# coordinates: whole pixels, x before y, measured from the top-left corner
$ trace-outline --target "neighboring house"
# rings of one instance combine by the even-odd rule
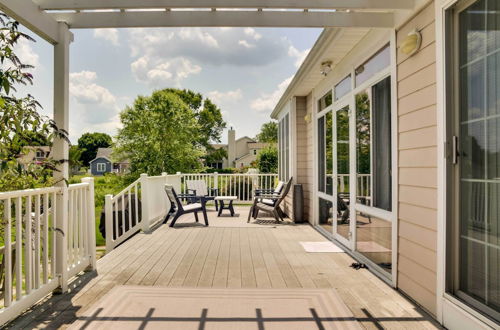
[[[306,218],[318,231],[336,242],[374,273],[415,301],[449,329],[498,329],[500,318],[500,112],[500,85],[499,0],[469,1],[424,1],[418,9],[398,18],[394,29],[346,28],[325,29],[270,115],[279,122],[279,176],[283,180],[293,177],[294,183],[303,185]],[[291,193],[287,201],[288,214],[293,216]]]
[[[106,173],[124,173],[128,170],[129,166],[129,162],[125,160],[120,162],[113,162],[111,156],[112,152],[112,148],[99,148],[97,152],[96,158],[90,161],[90,167],[89,169],[91,174],[96,176],[103,175]]]
[[[269,143],[258,143],[256,140],[246,136],[236,139],[236,132],[231,128],[228,132],[228,144],[215,144],[211,145],[216,149],[224,148],[227,152],[228,158],[206,165],[215,169],[238,168],[250,166],[257,158],[259,151],[272,144]]]
[[[22,155],[17,159],[18,163],[25,167],[31,164],[36,164],[41,162],[45,160],[50,157],[51,147],[47,146],[27,146],[29,147],[24,147],[24,151]]]

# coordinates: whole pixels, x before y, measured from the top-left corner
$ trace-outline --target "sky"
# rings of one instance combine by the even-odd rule
[[[262,124],[269,121],[272,110],[321,32],[321,29],[264,29],[242,28],[164,28],[160,29],[114,29],[74,30],[74,41],[71,45],[70,69],[70,139],[74,144],[84,132],[103,132],[115,136],[120,125],[119,113],[139,95],[150,95],[154,90],[173,87],[190,89],[203,94],[220,107],[228,127],[234,127],[237,137],[247,136],[254,137],[259,131]],[[35,65],[33,72],[35,78],[33,86],[19,88],[18,93],[30,93],[43,105],[42,113],[51,117],[53,104],[53,54],[52,45],[35,36],[36,42],[22,41],[17,47],[18,55],[24,63]],[[227,142],[227,135],[224,131],[222,142]]]

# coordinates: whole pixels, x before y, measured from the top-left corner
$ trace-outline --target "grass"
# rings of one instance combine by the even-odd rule
[[[120,176],[113,174],[107,174],[104,176],[94,176],[95,217],[96,221],[95,225],[96,235],[96,245],[101,246],[105,245],[105,240],[102,236],[99,230],[100,217],[104,206],[105,195],[109,194],[116,195],[136,179],[128,176]],[[69,183],[71,184],[80,183],[82,178],[87,177],[93,177],[90,175],[78,175],[70,178]]]

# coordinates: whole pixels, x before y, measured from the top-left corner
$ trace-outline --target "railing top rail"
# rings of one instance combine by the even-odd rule
[[[181,173],[180,176],[212,176],[216,175],[221,176],[276,176],[279,174],[267,173]],[[169,176],[177,176],[174,174],[170,175],[166,175]]]
[[[128,186],[125,188],[119,193],[112,198],[114,201],[116,198],[120,198],[123,195],[128,192],[135,186],[140,183],[140,178],[133,182]]]
[[[89,186],[91,184],[87,183],[79,183],[75,184],[72,184],[68,186],[68,191],[76,190],[81,188],[85,188]]]
[[[0,192],[0,200],[8,199],[9,198],[24,197],[37,195],[41,194],[58,192],[62,189],[59,187],[49,187],[45,188],[41,188],[22,190],[4,192]]]

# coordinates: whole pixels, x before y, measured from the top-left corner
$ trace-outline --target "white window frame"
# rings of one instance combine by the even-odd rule
[[[355,216],[357,210],[364,212],[391,222],[392,258],[392,269],[389,275],[360,253],[356,251],[353,245],[356,240],[356,230],[352,234],[351,245],[347,252],[359,260],[375,267],[369,267],[373,272],[393,287],[397,287],[398,251],[398,198],[398,126],[397,103],[397,76],[396,45],[396,30],[391,30],[387,36],[366,44],[366,49],[377,49],[373,52],[362,52],[366,54],[342,69],[336,74],[337,80],[328,80],[328,86],[313,92],[313,120],[314,140],[313,144],[314,162],[313,171],[314,175],[313,190],[314,202],[312,224],[321,231],[324,231],[318,225],[318,217],[319,197],[326,195],[318,192],[318,171],[317,164],[319,159],[317,142],[318,138],[318,118],[326,113],[348,103],[352,112],[354,111],[356,94],[382,80],[391,76],[391,115],[392,123],[391,127],[392,153],[392,211],[388,211],[351,203],[350,215]],[[371,77],[358,86],[355,86],[355,69],[378,53],[378,52],[389,43],[391,60],[389,66]],[[335,101],[334,87],[341,81],[351,74],[351,91]],[[318,112],[318,102],[330,89],[332,92],[333,104],[320,112]],[[350,175],[355,177],[355,162],[350,161]],[[355,154],[356,147],[355,143],[350,143],[350,155]],[[351,189],[351,200],[355,200],[356,189]],[[334,180],[334,191],[336,191],[336,180]],[[355,125],[351,119],[350,125]],[[355,140],[351,135],[351,141]]]
[[[96,171],[101,173],[106,172],[107,166],[107,164],[105,163],[97,163],[96,166]]]
[[[294,154],[293,149],[292,136],[293,118],[294,108],[293,104],[296,98],[291,99],[289,102],[289,108],[281,113],[280,114],[277,120],[278,122],[278,176],[280,181],[286,181],[293,176],[293,161],[292,154]],[[284,126],[288,123],[288,134],[286,134],[287,130],[284,130]]]

